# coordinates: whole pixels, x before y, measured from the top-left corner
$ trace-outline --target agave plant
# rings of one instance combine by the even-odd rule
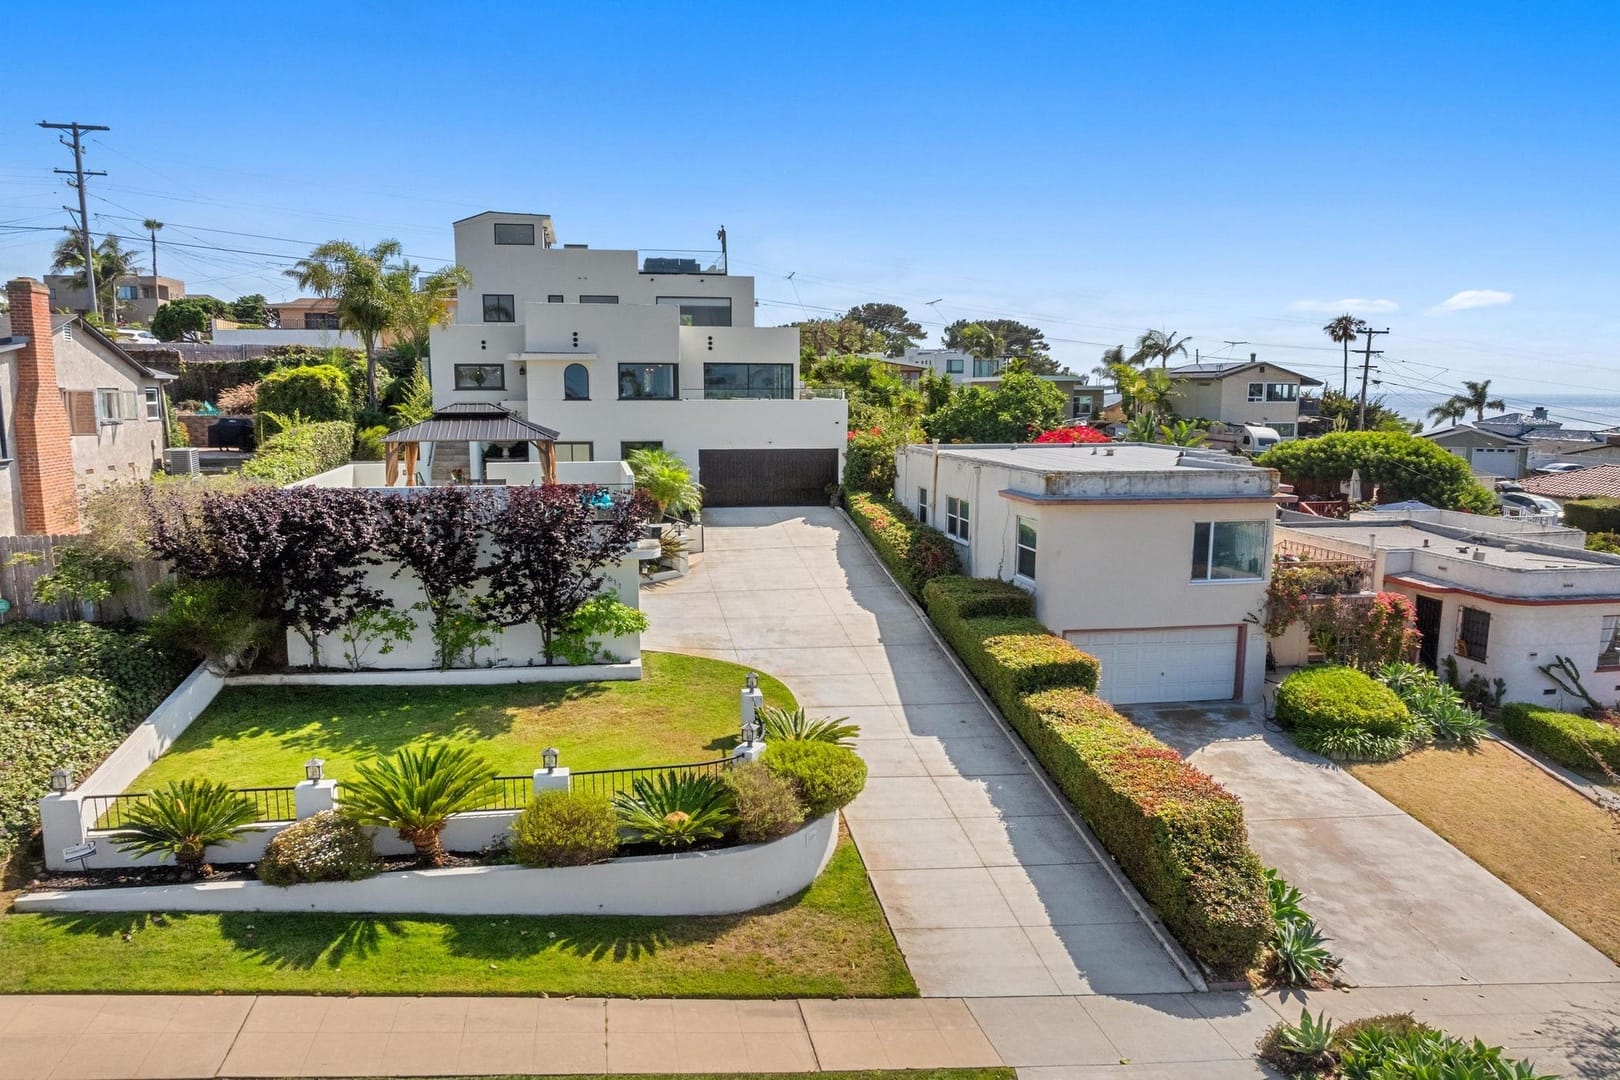
[[[1390,662],[1381,666],[1376,673],[1377,679],[1386,685],[1404,701],[1413,690],[1420,686],[1437,682],[1433,673],[1416,664],[1405,662]]]
[[[1276,869],[1267,867],[1263,872],[1267,886],[1273,920],[1276,927],[1280,928],[1287,923],[1310,919],[1302,905],[1304,897],[1301,891],[1282,878]]]
[[[357,765],[357,779],[342,785],[342,806],[345,814],[362,824],[396,829],[400,838],[412,844],[420,863],[439,866],[445,860],[440,835],[451,814],[478,808],[484,802],[496,772],[485,760],[469,748],[443,742],[420,747],[405,747],[389,758]]]
[[[631,791],[618,793],[613,800],[621,823],[641,840],[655,843],[661,847],[686,847],[701,839],[717,839],[737,820],[734,796],[718,777],[666,771],[651,777],[636,777]]]
[[[1329,1052],[1333,1036],[1333,1022],[1322,1013],[1313,1018],[1307,1009],[1302,1009],[1300,1021],[1296,1024],[1285,1024],[1278,1030],[1278,1045],[1291,1053],[1314,1059],[1321,1059]]]
[[[808,717],[802,708],[787,709],[777,706],[765,705],[757,713],[764,741],[801,741],[829,743],[851,749],[860,730],[859,726],[849,722],[848,717]]]
[[[206,780],[182,780],[134,804],[126,815],[128,824],[110,837],[119,850],[141,855],[159,853],[172,856],[179,867],[194,871],[202,865],[207,847],[228,841],[238,829],[255,821],[256,811],[252,801],[222,783]]]
[[[1481,715],[1458,701],[1446,701],[1423,715],[1437,740],[1469,747],[1475,746],[1486,731],[1486,723]]]
[[[1273,937],[1272,945],[1277,973],[1290,985],[1299,986],[1313,985],[1317,977],[1325,973],[1333,958],[1324,943],[1327,939],[1310,919],[1306,918],[1279,925]]]

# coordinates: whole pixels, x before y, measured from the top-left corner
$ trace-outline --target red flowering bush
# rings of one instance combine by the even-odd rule
[[[846,492],[846,508],[852,520],[872,544],[880,558],[902,584],[914,595],[920,596],[923,586],[935,577],[960,573],[961,566],[954,545],[943,533],[919,522],[904,508],[883,498],[854,490]]]
[[[1108,443],[1112,441],[1105,433],[1087,425],[1076,425],[1055,428],[1041,433],[1034,438],[1033,442],[1041,444],[1085,444]]]

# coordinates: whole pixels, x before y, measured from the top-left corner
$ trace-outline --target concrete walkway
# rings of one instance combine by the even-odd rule
[[[848,716],[862,727],[859,749],[871,768],[868,787],[845,814],[898,942],[924,996],[965,997],[1174,993],[1195,988],[1142,912],[1148,910],[1098,857],[1099,851],[930,634],[928,626],[887,576],[842,514],[821,510],[716,510],[705,514],[705,552],[687,577],[642,591],[651,626],[643,647],[701,653],[742,663],[777,676],[813,712]]]

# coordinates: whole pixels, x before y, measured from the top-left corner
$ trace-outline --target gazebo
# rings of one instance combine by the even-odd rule
[[[556,464],[554,444],[559,432],[517,417],[510,410],[493,403],[457,403],[437,409],[428,419],[393,432],[384,439],[386,450],[386,484],[392,486],[397,482],[402,457],[408,486],[416,486],[416,469],[422,443],[532,443],[546,483],[556,483]]]

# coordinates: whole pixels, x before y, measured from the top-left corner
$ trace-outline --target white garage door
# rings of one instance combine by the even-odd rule
[[[1514,448],[1487,448],[1477,447],[1472,449],[1471,464],[1474,472],[1497,476],[1513,476],[1516,472],[1518,450]]]
[[[1231,699],[1234,695],[1239,627],[1114,631],[1071,631],[1065,636],[1077,647],[1097,657],[1101,665],[1099,696],[1115,704]]]

